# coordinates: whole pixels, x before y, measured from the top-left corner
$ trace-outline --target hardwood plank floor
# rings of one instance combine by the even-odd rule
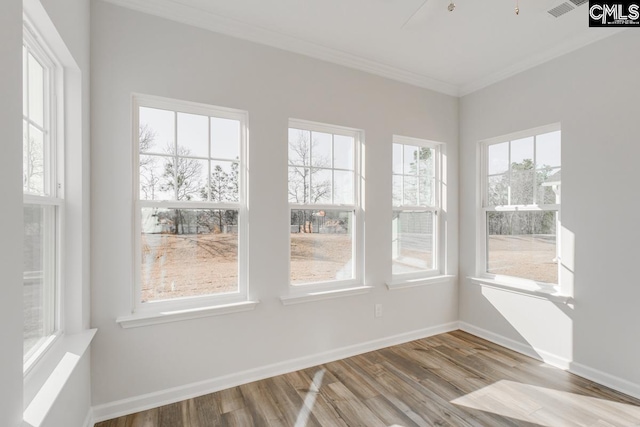
[[[96,424],[96,427],[158,427],[275,426],[310,427],[323,426],[405,427],[414,426],[474,426],[619,427],[640,426],[640,401],[461,331],[455,331],[260,381]]]

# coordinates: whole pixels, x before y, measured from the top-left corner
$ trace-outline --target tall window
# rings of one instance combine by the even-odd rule
[[[360,209],[359,186],[359,154],[360,132],[350,129],[294,120],[289,121],[288,144],[290,223],[291,248],[290,257],[290,280],[292,285],[319,283],[339,285],[360,282],[360,248],[362,216]]]
[[[393,206],[392,229],[392,275],[408,276],[438,274],[438,243],[439,179],[438,180],[440,148],[439,144],[413,138],[394,136],[393,149]]]
[[[137,266],[137,293],[138,309],[164,306],[166,302],[192,304],[199,304],[206,295],[217,300],[237,300],[246,297],[246,258],[245,163],[247,114],[241,111],[145,96],[139,96],[134,99],[135,149],[137,184],[136,188]]]
[[[62,143],[55,138],[55,117],[54,74],[61,72],[43,46],[39,44],[25,31],[23,50],[23,181],[24,203],[24,282],[24,363],[34,358],[58,329],[58,285],[60,281],[60,225],[64,203],[61,180],[64,175],[60,163]]]
[[[484,226],[485,248],[484,271],[493,276],[511,276],[545,283],[558,284],[557,232],[560,206],[561,134],[557,127],[548,127],[483,143],[483,205],[481,222]]]

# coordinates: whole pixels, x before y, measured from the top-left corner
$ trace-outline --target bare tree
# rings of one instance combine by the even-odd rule
[[[139,150],[141,154],[139,159],[140,175],[140,186],[141,190],[144,194],[145,199],[150,200],[155,200],[155,192],[160,183],[161,177],[156,172],[155,167],[157,163],[156,157],[146,156],[141,153],[150,152],[155,144],[156,133],[146,124],[139,127]]]
[[[307,204],[317,203],[331,197],[331,179],[322,179],[319,173],[324,169],[331,167],[331,160],[321,156],[312,154],[319,144],[317,140],[310,140],[311,132],[299,131],[293,140],[289,140],[289,182],[288,189],[290,203]],[[312,231],[306,225],[308,221],[306,210],[301,210],[297,213],[292,212],[292,223],[297,221],[299,230],[303,232]]]
[[[29,141],[23,145],[24,154],[23,177],[23,184],[28,192],[36,193],[40,193],[43,191],[44,179],[44,147],[42,141],[36,141],[34,137],[29,137]]]

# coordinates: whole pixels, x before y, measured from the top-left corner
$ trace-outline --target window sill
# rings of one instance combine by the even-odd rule
[[[416,287],[420,287],[444,283],[451,283],[456,276],[452,275],[439,275],[434,277],[416,278],[408,279],[392,281],[386,283],[388,290],[396,290]]]
[[[282,296],[280,299],[283,305],[291,305],[336,298],[351,296],[363,294],[370,292],[373,288],[372,286],[359,286],[348,288],[338,289],[323,291],[312,292],[293,295]]]
[[[517,284],[509,283],[488,278],[474,277],[468,277],[472,283],[477,285],[506,291],[528,296],[547,300],[563,304],[572,304],[574,300],[572,296],[560,294],[555,288],[551,288],[548,290],[541,289],[533,285],[529,285],[521,283]]]
[[[23,418],[26,424],[32,427],[37,427],[42,424],[78,364],[90,345],[97,330],[91,329],[77,334],[69,335],[62,335],[48,353],[42,358],[25,379],[25,388],[37,387],[37,391],[23,413]],[[31,387],[27,385],[34,382],[38,382]]]
[[[133,328],[165,323],[222,315],[253,310],[260,301],[243,301],[243,302],[181,310],[168,310],[156,313],[139,313],[117,318],[116,321],[122,328]]]

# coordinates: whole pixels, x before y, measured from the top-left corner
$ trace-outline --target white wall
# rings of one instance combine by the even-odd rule
[[[22,105],[22,60],[21,56],[22,42],[22,2],[18,0],[5,0],[0,15],[0,72],[2,76],[0,80],[0,132],[3,153],[0,157],[0,197],[2,204],[0,219],[5,226],[0,244],[0,269],[2,273],[0,307],[0,340],[2,347],[0,354],[0,425],[11,427],[22,425],[22,356],[23,352],[22,323],[22,243],[23,239],[22,226],[22,151],[21,147],[22,135],[21,123]]]
[[[99,328],[92,352],[93,402],[98,405],[246,370],[458,320],[456,282],[391,292],[383,284],[390,277],[391,235],[391,143],[392,133],[448,142],[448,251],[450,272],[457,272],[457,156],[458,99],[283,51],[246,42],[96,1],[92,4],[92,302],[92,326]],[[132,247],[131,92],[136,92],[248,110],[250,127],[250,296],[261,301],[255,311],[124,330],[114,322],[116,317],[130,313],[133,259]],[[278,298],[287,292],[289,236],[281,231],[287,228],[287,122],[290,117],[364,129],[366,134],[366,283],[376,287],[370,294],[284,307]],[[384,318],[373,319],[374,302],[384,304]]]
[[[461,176],[460,199],[460,276],[464,278],[475,273],[476,180],[478,175],[476,152],[477,141],[560,121],[562,128],[562,214],[564,246],[563,251],[563,280],[573,281],[575,301],[574,308],[525,296],[480,288],[463,278],[460,291],[460,316],[463,321],[534,348],[541,354],[545,352],[568,360],[572,369],[583,372],[591,367],[593,375],[605,373],[627,381],[627,390],[640,394],[639,340],[635,338],[640,320],[640,288],[637,277],[640,231],[638,224],[638,160],[640,156],[638,129],[640,86],[636,83],[640,70],[640,56],[634,54],[640,46],[640,32],[628,30],[462,98],[460,106],[461,136],[460,165]]]

